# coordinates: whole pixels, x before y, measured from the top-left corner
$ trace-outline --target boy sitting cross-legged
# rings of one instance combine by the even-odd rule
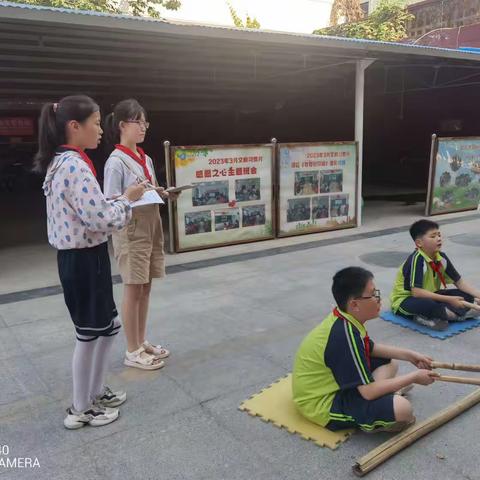
[[[400,267],[391,296],[392,312],[410,319],[422,325],[427,326],[435,330],[445,330],[448,326],[448,322],[461,321],[476,316],[478,312],[465,306],[464,301],[471,303],[480,296],[480,291],[469,285],[459,274],[445,253],[441,251],[442,245],[442,239],[438,224],[429,220],[419,220],[410,226],[410,234],[415,243],[416,249]],[[454,284],[456,288],[447,289],[447,284]]]
[[[303,339],[295,358],[292,379],[293,399],[300,413],[311,421],[332,430],[357,427],[364,431],[399,431],[415,421],[412,406],[406,398],[395,393],[415,383],[425,385],[431,384],[436,374],[431,371],[431,358],[414,351],[376,343],[369,339],[365,326],[365,322],[378,316],[381,306],[380,293],[376,288],[372,273],[360,267],[349,267],[336,273],[333,279],[332,292],[338,306],[314,329]],[[397,376],[398,365],[392,359],[409,361],[419,369],[407,374]]]

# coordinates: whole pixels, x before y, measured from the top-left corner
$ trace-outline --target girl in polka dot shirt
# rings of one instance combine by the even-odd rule
[[[130,203],[140,198],[146,189],[144,184],[132,186],[117,198],[106,200],[97,181],[94,165],[84,150],[97,148],[102,135],[99,106],[88,96],[72,96],[63,98],[59,103],[46,103],[42,109],[39,124],[39,150],[35,159],[37,170],[46,172],[44,190],[47,206],[48,235],[50,244],[58,250],[57,257],[58,269],[66,303],[76,331],[76,341],[72,364],[73,390],[73,405],[68,409],[64,424],[66,428],[77,429],[86,425],[97,426],[105,425],[117,419],[119,414],[117,407],[126,400],[126,392],[113,392],[104,382],[108,357],[114,337],[121,328],[113,296],[110,262],[106,236],[113,231],[124,227],[132,217]]]

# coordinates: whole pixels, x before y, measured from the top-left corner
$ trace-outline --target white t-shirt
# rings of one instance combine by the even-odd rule
[[[142,166],[138,164],[135,160],[125,153],[115,148],[109,157],[106,163],[104,171],[104,196],[109,199],[123,194],[127,188],[131,185],[141,181],[147,180],[144,173]],[[152,183],[158,187],[158,182],[156,178],[152,159],[146,154],[146,160],[147,168],[152,178]]]

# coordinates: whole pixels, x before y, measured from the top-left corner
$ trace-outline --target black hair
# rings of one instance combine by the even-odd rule
[[[430,220],[423,219],[413,223],[410,228],[409,231],[412,238],[415,241],[427,233],[432,230],[438,230],[439,226],[437,223]]]
[[[113,112],[108,115],[105,119],[105,129],[107,141],[112,145],[116,144],[120,142],[120,127],[119,125],[121,121],[140,120],[143,114],[146,121],[147,119],[147,113],[137,100],[133,99],[126,99],[118,103],[114,108]]]
[[[98,104],[91,98],[85,95],[73,95],[62,98],[58,103],[47,102],[43,105],[39,119],[38,150],[34,159],[34,170],[38,172],[45,172],[53,157],[57,148],[61,145],[66,143],[66,134],[65,129],[68,122],[74,120],[81,123],[88,119],[92,114],[100,110]]]
[[[348,302],[351,298],[360,297],[363,293],[369,280],[373,279],[373,274],[369,271],[360,267],[347,267],[337,272],[333,277],[332,292],[334,298],[338,306],[341,310],[346,311]]]

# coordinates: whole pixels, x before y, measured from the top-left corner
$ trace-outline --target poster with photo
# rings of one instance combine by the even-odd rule
[[[205,211],[201,211],[186,213],[185,216],[185,231],[186,235],[198,234],[212,232],[212,224],[211,213],[210,209]]]
[[[348,217],[349,209],[349,194],[345,195],[334,195],[330,196],[330,218],[343,217]]]
[[[480,138],[476,137],[465,138],[439,138],[434,136],[432,140],[432,150],[428,190],[426,206],[426,215],[433,215],[477,209],[480,199]]]
[[[313,219],[322,219],[329,218],[330,214],[329,215],[330,203],[330,196],[321,196],[317,197],[312,197],[312,215]]]
[[[265,225],[266,219],[265,209],[265,205],[261,204],[262,205],[255,205],[242,208],[242,226],[245,227],[256,226],[261,225]]]
[[[277,219],[279,236],[295,235],[357,226],[357,207],[356,203],[357,181],[357,146],[355,142],[332,142],[330,143],[306,143],[278,144],[279,193]]]
[[[226,230],[236,229],[240,228],[240,212],[238,208],[231,208],[227,210],[217,210],[214,212],[215,218],[215,232]]]
[[[175,242],[176,252],[274,238],[273,180],[274,148],[271,144],[259,145],[203,146],[172,147],[170,151],[170,160],[172,168],[172,183],[178,186],[190,184],[194,187],[181,193],[174,205],[175,233]]]

